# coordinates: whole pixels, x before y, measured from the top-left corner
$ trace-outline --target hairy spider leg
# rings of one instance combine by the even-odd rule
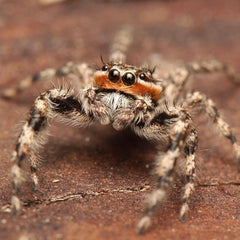
[[[88,64],[84,63],[80,63],[68,62],[67,64],[57,69],[52,68],[48,68],[41,71],[20,81],[17,87],[10,88],[6,89],[1,93],[0,97],[2,98],[9,99],[13,98],[18,94],[22,92],[32,86],[35,82],[42,81],[50,81],[59,78],[67,77],[73,80],[73,84],[75,84],[77,88],[90,87],[91,85],[93,75],[96,69]],[[117,62],[125,63],[126,59],[126,53],[128,48],[132,41],[132,34],[133,30],[131,26],[124,26],[117,32],[114,38],[111,49],[111,53],[109,59],[110,61]]]
[[[114,38],[112,46],[110,50],[110,54],[109,59],[110,62],[121,63],[125,63],[126,61],[126,53],[132,41],[133,37],[132,38],[133,33],[133,29],[131,26],[127,25],[125,25],[117,32]]]
[[[194,187],[194,182],[196,175],[196,159],[195,152],[197,148],[198,142],[198,134],[196,130],[197,129],[191,129],[190,132],[186,138],[185,144],[185,148],[184,148],[186,156],[186,164],[185,173],[186,183],[184,187],[184,192],[182,198],[182,206],[181,206],[179,219],[182,221],[185,221],[187,215],[189,210],[189,201],[194,192],[195,186]]]
[[[181,149],[186,137],[188,134],[188,130],[191,123],[191,119],[189,115],[183,111],[179,111],[179,116],[172,128],[170,132],[169,139],[169,145],[166,151],[163,156],[159,151],[156,160],[156,166],[155,170],[158,178],[158,188],[149,195],[147,199],[147,205],[145,215],[139,222],[137,226],[137,233],[142,234],[148,229],[151,224],[151,218],[153,214],[154,214],[158,204],[165,198],[167,190],[173,180],[173,174],[175,167],[177,159],[181,156]],[[158,132],[161,132],[160,128]]]
[[[57,78],[61,79],[65,77],[67,77],[74,81],[71,82],[77,86],[75,87],[81,88],[85,86],[86,87],[91,85],[91,82],[95,69],[89,65],[85,63],[78,63],[68,62],[67,64],[62,67],[58,69],[50,68],[48,68],[39,72],[32,76],[30,76],[22,80],[16,88],[10,88],[6,89],[1,93],[1,97],[6,99],[10,99],[14,97],[18,94],[27,89],[31,86],[36,82],[41,81],[51,81]]]
[[[205,95],[199,92],[195,92],[193,93],[189,93],[187,96],[185,106],[188,110],[188,111],[192,111],[196,109],[200,106],[203,108],[214,124],[216,124],[218,128],[223,135],[225,137],[229,140],[233,146],[234,152],[240,166],[240,146],[237,142],[236,136],[233,133],[228,123],[225,122],[219,113],[216,106],[214,102]]]
[[[169,101],[176,102],[181,94],[187,81],[191,75],[196,74],[202,73],[206,73],[221,72],[225,73],[230,80],[237,84],[240,84],[240,78],[235,74],[233,69],[228,65],[220,61],[214,60],[208,60],[210,61],[194,62],[190,63],[185,65],[186,66],[179,67],[174,71],[170,73],[169,72],[168,78],[169,82],[165,90],[166,97]]]
[[[69,124],[74,126],[85,127],[92,123],[97,115],[103,110],[100,105],[97,111],[97,106],[99,103],[93,99],[87,94],[81,98],[86,98],[86,103],[82,102],[79,98],[75,97],[72,93],[66,90],[58,89],[54,89],[43,93],[38,97],[36,99],[20,135],[13,155],[14,164],[11,170],[13,181],[12,209],[14,214],[19,214],[21,209],[21,203],[18,197],[20,187],[24,179],[21,167],[23,162],[28,154],[30,157],[30,161],[33,184],[37,187],[38,182],[36,173],[37,171],[37,164],[36,153],[41,146],[46,142],[46,129],[49,119],[56,117],[60,117],[60,119]],[[87,105],[87,101],[92,101],[93,108],[89,108]]]

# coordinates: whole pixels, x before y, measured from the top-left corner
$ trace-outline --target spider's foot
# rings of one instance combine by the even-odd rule
[[[25,179],[22,172],[21,168],[16,164],[14,164],[11,169],[11,173],[13,178],[13,184],[16,190],[17,191],[19,187],[25,180]]]
[[[14,196],[16,195],[12,196],[11,203],[11,208],[13,217],[14,216],[19,216],[21,214],[22,206],[20,199],[16,196]]]
[[[136,228],[137,234],[141,235],[145,233],[149,228],[151,224],[151,220],[150,216],[144,216],[139,222],[137,226],[137,230]]]
[[[7,88],[9,89],[4,89],[6,90],[2,92],[0,96],[1,98],[6,99],[11,99],[15,96],[17,95],[17,90],[13,88]]]
[[[33,191],[37,191],[38,189],[39,183],[38,178],[36,174],[37,173],[33,173],[31,174],[32,184],[32,189]]]
[[[234,150],[238,163],[238,167],[240,172],[240,146],[239,143],[238,145],[236,141],[233,145]]]
[[[239,85],[240,83],[240,76],[239,72],[235,72],[235,71],[232,67],[228,66],[227,67],[226,71],[229,78],[233,83]]]
[[[189,209],[189,207],[187,203],[184,203],[181,208],[180,212],[179,219],[181,222],[185,222],[186,220]]]

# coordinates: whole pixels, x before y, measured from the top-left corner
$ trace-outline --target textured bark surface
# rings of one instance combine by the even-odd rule
[[[52,124],[50,138],[43,156],[44,161],[39,171],[40,189],[33,194],[27,181],[22,196],[26,205],[22,215],[14,219],[8,212],[11,193],[10,168],[11,153],[24,120],[34,99],[45,88],[39,83],[11,101],[0,100],[0,179],[1,183],[0,239],[141,239],[240,239],[240,206],[239,202],[240,190],[240,179],[230,143],[218,134],[206,117],[195,117],[200,135],[200,144],[198,152],[198,181],[187,221],[181,224],[178,219],[180,204],[180,186],[174,187],[168,199],[159,210],[149,231],[143,236],[138,236],[135,232],[135,225],[142,215],[144,196],[153,189],[154,181],[150,173],[153,166],[155,150],[152,145],[127,132],[117,132],[108,127],[96,126],[89,129],[74,129],[57,123]],[[135,26],[135,38],[128,55],[128,62],[137,65],[148,61],[149,56],[157,53],[168,59],[188,61],[210,59],[215,58],[233,65],[236,69],[240,69],[240,0],[184,1],[68,1],[64,3],[41,7],[37,2],[28,0],[1,0],[0,6],[0,90],[10,86],[16,86],[19,81],[29,75],[48,67],[59,67],[69,61],[101,64],[100,53],[106,60],[111,42],[116,31],[125,23]],[[240,110],[239,106],[240,96],[240,89],[227,80],[224,75],[216,74],[210,76],[204,75],[195,77],[191,87],[205,93],[215,101],[224,117],[233,128],[236,135],[240,140]]]

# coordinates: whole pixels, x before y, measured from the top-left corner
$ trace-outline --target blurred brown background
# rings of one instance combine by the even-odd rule
[[[0,100],[0,179],[1,183],[0,239],[178,239],[240,239],[240,179],[230,143],[218,135],[207,118],[196,117],[196,124],[200,133],[198,181],[195,194],[192,200],[192,207],[187,221],[183,223],[178,221],[180,187],[173,189],[169,199],[159,211],[149,232],[142,236],[136,236],[135,225],[142,215],[144,197],[152,188],[153,179],[150,174],[154,158],[155,150],[150,144],[126,132],[118,133],[107,127],[98,126],[88,129],[78,130],[57,123],[52,124],[50,140],[44,155],[45,161],[39,172],[40,188],[36,193],[32,193],[27,183],[23,198],[27,204],[24,214],[17,218],[12,218],[8,212],[11,193],[10,170],[10,159],[15,142],[27,113],[34,99],[44,88],[40,82],[11,101]],[[16,85],[22,78],[48,67],[59,67],[70,61],[100,64],[100,53],[107,59],[113,36],[122,25],[127,24],[134,26],[135,30],[134,42],[129,49],[128,62],[137,65],[148,61],[149,56],[162,56],[168,59],[189,61],[215,58],[226,62],[240,70],[240,0],[158,1],[64,1],[60,3],[44,4],[40,1],[22,0],[0,0],[0,89]],[[202,91],[214,99],[222,114],[233,127],[235,133],[240,138],[239,110],[240,90],[219,73],[209,76],[196,76],[192,88]]]

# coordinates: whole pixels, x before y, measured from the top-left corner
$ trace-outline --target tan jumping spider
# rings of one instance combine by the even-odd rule
[[[80,64],[69,63],[65,66],[57,70],[53,69],[47,69],[21,82],[18,88],[5,91],[4,96],[11,97],[40,79],[49,79],[66,76],[72,78],[74,89],[55,88],[42,93],[36,99],[20,135],[13,155],[14,163],[12,168],[13,184],[12,207],[13,213],[18,214],[22,208],[18,195],[23,178],[21,169],[23,161],[29,156],[32,181],[36,189],[38,185],[37,171],[38,161],[36,155],[40,144],[46,137],[46,129],[50,118],[60,117],[66,122],[79,127],[86,127],[94,123],[105,125],[109,124],[118,131],[126,128],[130,129],[139,136],[147,139],[156,141],[159,145],[165,144],[165,152],[159,151],[156,157],[155,173],[157,177],[157,188],[148,196],[145,214],[136,227],[139,234],[144,233],[150,225],[151,217],[154,213],[157,205],[163,200],[169,187],[173,181],[173,177],[178,165],[182,168],[186,182],[183,189],[182,204],[180,211],[180,221],[185,219],[189,209],[189,202],[194,190],[195,170],[196,164],[195,153],[198,143],[198,134],[192,122],[192,112],[203,108],[207,114],[223,135],[230,140],[237,159],[240,163],[240,148],[229,126],[221,117],[213,101],[203,94],[198,92],[183,94],[185,84],[192,74],[201,73],[209,73],[219,71],[225,72],[230,78],[234,79],[234,75],[228,66],[216,60],[203,62],[191,63],[178,68],[161,78],[151,69],[144,67],[137,67],[125,64],[125,52],[131,41],[131,28],[125,28],[117,34],[108,63],[103,63],[102,69],[96,70],[84,63]]]

